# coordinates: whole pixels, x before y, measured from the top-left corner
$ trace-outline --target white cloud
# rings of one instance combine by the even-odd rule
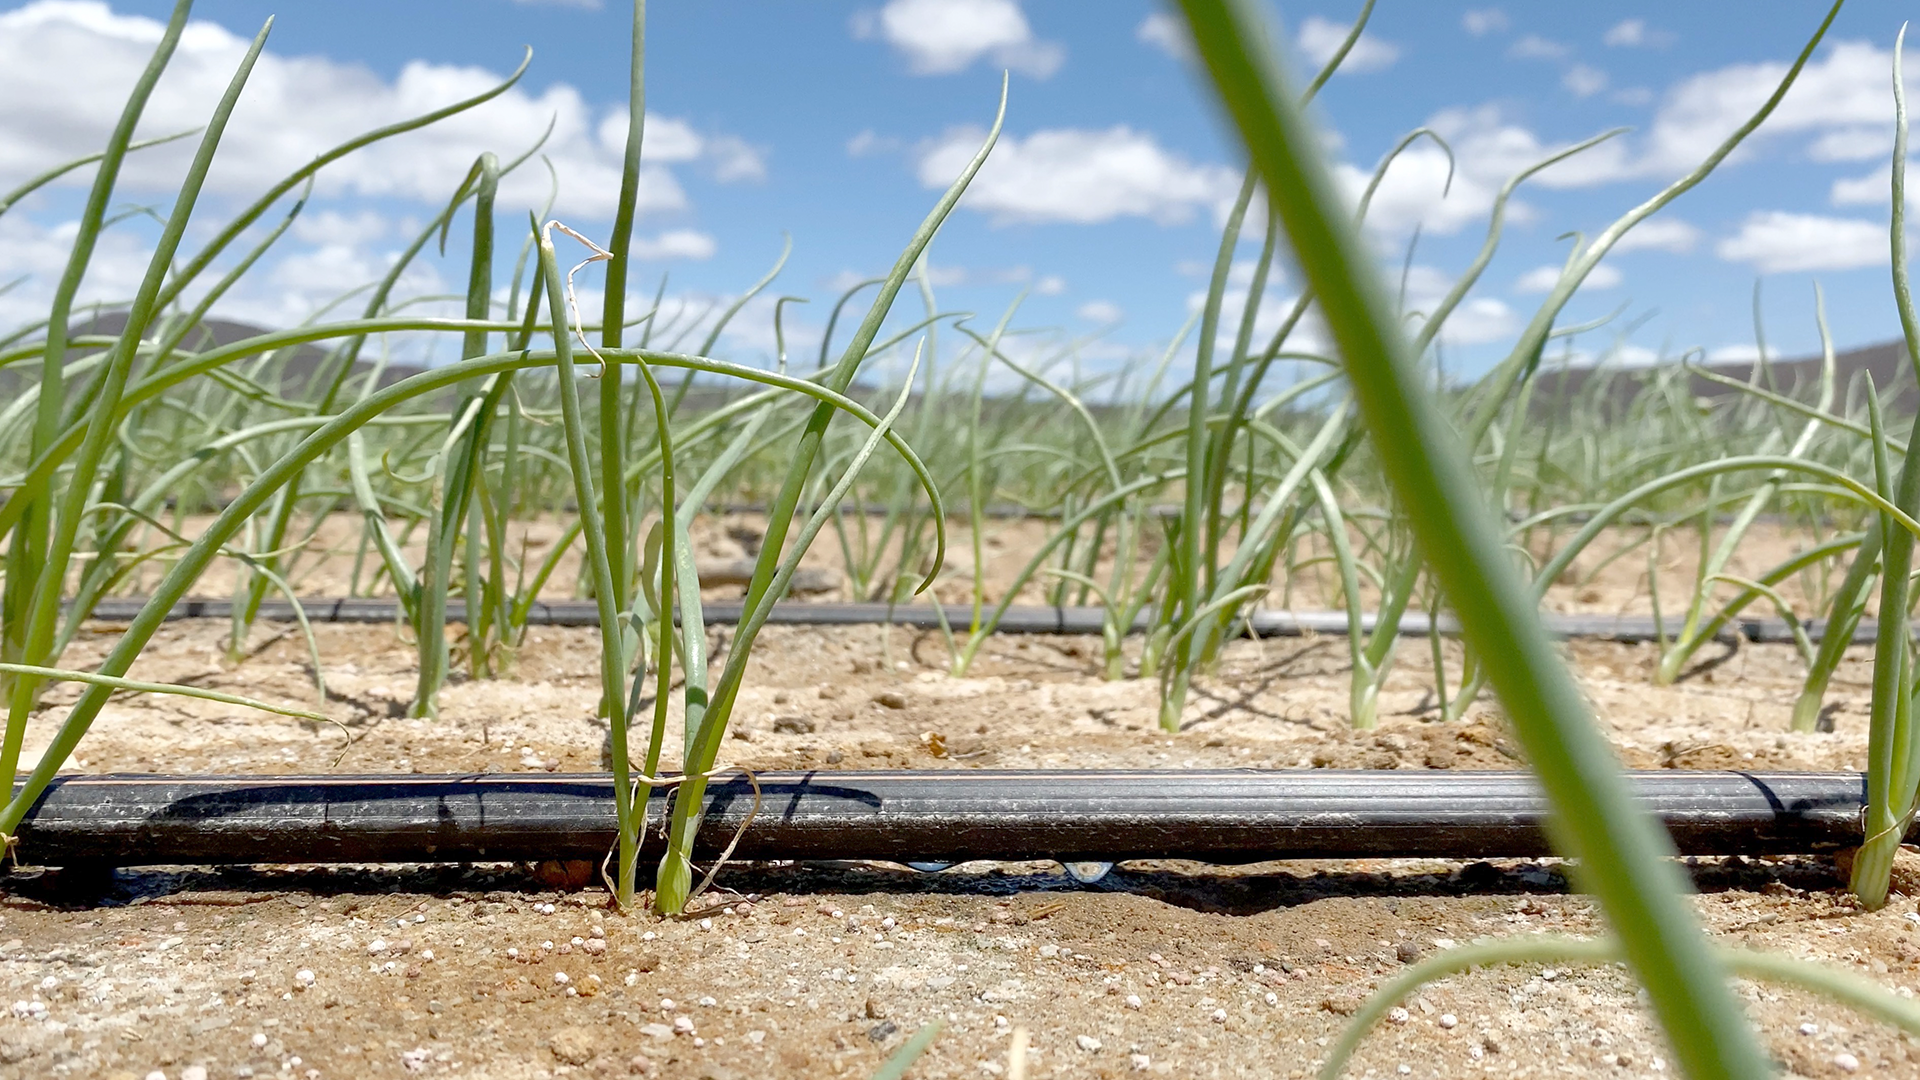
[[[1439,337],[1444,344],[1455,347],[1493,342],[1510,338],[1520,330],[1521,322],[1512,308],[1500,299],[1485,297],[1470,297],[1453,311]]]
[[[1883,164],[1862,176],[1839,178],[1833,181],[1830,190],[1830,200],[1834,206],[1860,205],[1886,207],[1891,200],[1891,164]],[[1907,193],[1907,202],[1910,210],[1920,206],[1920,191],[1910,184]]]
[[[1645,178],[1667,180],[1693,167],[1764,102],[1786,70],[1784,63],[1728,66],[1684,79],[1666,94],[1645,137],[1616,137],[1540,173],[1530,184],[1563,190]],[[1440,198],[1447,162],[1438,149],[1416,144],[1388,171],[1369,223],[1389,232],[1423,221],[1427,229],[1449,233],[1484,215],[1502,181],[1557,149],[1495,106],[1443,110],[1427,122],[1454,145],[1459,161],[1451,195]],[[1769,143],[1794,134],[1812,137],[1805,153],[1816,160],[1862,160],[1886,152],[1889,95],[1885,84],[1892,54],[1867,43],[1840,41],[1811,63],[1765,125],[1734,156],[1735,161],[1753,156]],[[1885,203],[1885,169],[1875,175],[1834,181],[1831,198],[1836,205]],[[1338,168],[1346,187],[1357,192],[1368,174],[1350,164]],[[1545,55],[1554,43],[1537,41],[1516,50]]]
[[[701,163],[721,182],[765,180],[765,164],[760,152],[738,137],[729,135],[703,135],[685,121],[648,112],[646,119],[642,148],[642,162],[656,164]],[[599,125],[596,133],[602,148],[610,155],[623,155],[628,126],[628,116],[623,108],[609,112]]]
[[[52,291],[52,278],[63,267],[77,230],[77,222],[69,221],[45,226],[18,212],[0,216],[0,284],[25,276],[29,280],[0,294],[0,325],[11,329],[34,319],[46,319]],[[150,258],[150,248],[126,224],[102,231],[81,293],[82,301],[124,301],[134,294]]]
[[[1452,185],[1447,187],[1449,164],[1446,152],[1425,139],[1408,146],[1390,165],[1371,203],[1366,223],[1375,232],[1398,236],[1419,223],[1428,231],[1450,235],[1487,214],[1500,186],[1514,173],[1537,162],[1549,150],[1531,132],[1509,121],[1498,107],[1486,106],[1474,109],[1448,109],[1428,119],[1427,125],[1449,141],[1455,153]],[[1350,196],[1356,199],[1374,171],[1342,163],[1335,172]],[[1509,215],[1523,220],[1530,211],[1523,202],[1509,203]],[[1567,166],[1558,166],[1540,177],[1543,183]]]
[[[635,258],[646,260],[670,260],[679,259],[702,260],[710,258],[717,251],[717,245],[710,235],[691,229],[676,229],[665,232],[654,238],[635,237],[631,249]]]
[[[1863,161],[1890,157],[1893,143],[1891,124],[1874,127],[1864,126],[1839,128],[1825,132],[1810,144],[1807,151],[1809,157],[1817,161]]]
[[[1315,15],[1307,17],[1302,24],[1297,39],[1301,51],[1316,65],[1324,65],[1332,58],[1351,31],[1351,27]],[[1393,65],[1400,55],[1400,46],[1363,33],[1343,61],[1340,69],[1341,73],[1361,73],[1382,70]]]
[[[1644,19],[1633,18],[1622,21],[1610,28],[1603,37],[1604,44],[1614,47],[1647,47],[1664,48],[1674,41],[1672,32],[1650,29]]]
[[[1189,33],[1184,23],[1175,17],[1164,12],[1150,13],[1135,30],[1136,40],[1159,49],[1177,60],[1191,60],[1194,55]]]
[[[1889,237],[1885,225],[1859,219],[1830,217],[1778,211],[1761,211],[1748,215],[1737,234],[1716,244],[1716,253],[1724,260],[1749,263],[1764,273],[1852,269],[1885,263],[1889,257]]]
[[[99,149],[163,27],[152,18],[116,14],[94,0],[41,0],[0,15],[0,100],[35,103],[33,108],[0,111],[0,186]],[[391,81],[362,67],[317,56],[294,56],[263,52],[230,123],[206,186],[210,195],[254,195],[325,150],[362,132],[469,97],[499,82],[499,74],[476,67],[410,61]],[[554,83],[537,95],[517,87],[473,110],[358,151],[321,171],[316,190],[321,197],[352,195],[443,202],[482,150],[508,157],[523,151],[554,121],[553,134],[544,149],[561,178],[557,211],[579,217],[609,217],[619,188],[619,147],[607,145],[608,124],[595,122],[594,110],[572,86]],[[249,43],[212,22],[191,22],[143,117],[141,135],[176,132],[202,126]],[[692,160],[717,142],[670,118],[654,118],[648,124],[648,147],[656,154],[643,169],[638,201],[643,214],[682,210],[688,200],[667,164]],[[130,156],[122,177],[128,194],[172,191],[193,151],[193,139]],[[524,168],[502,182],[502,207],[538,206],[545,202],[549,181],[544,168]],[[712,163],[734,177],[751,173],[735,147]],[[84,185],[92,176],[83,169],[62,183]],[[624,138],[623,108],[616,126]]]
[[[1505,12],[1497,8],[1471,9],[1463,15],[1462,22],[1463,28],[1470,34],[1477,37],[1496,32],[1503,32],[1509,28],[1510,22]]]
[[[1037,295],[1046,296],[1060,295],[1065,292],[1068,286],[1066,280],[1058,275],[1046,275],[1041,277],[1035,282],[1033,290]]]
[[[861,157],[889,152],[899,148],[899,139],[880,135],[871,128],[862,130],[847,142],[846,151],[851,157]]]
[[[1609,78],[1604,71],[1585,64],[1575,64],[1562,74],[1562,85],[1577,97],[1586,98],[1605,90],[1609,83]]]
[[[1669,92],[1657,115],[1643,151],[1640,172],[1654,175],[1674,173],[1695,164],[1706,149],[1719,143],[1767,100],[1788,68],[1784,62],[1733,65],[1691,77]],[[1775,138],[1788,133],[1818,133],[1823,139],[1834,130],[1888,129],[1891,104],[1888,82],[1892,53],[1864,41],[1840,41],[1826,49],[1823,56],[1809,63],[1758,135]],[[1862,152],[1860,141],[1852,135],[1817,144],[1821,153]]]
[[[1708,361],[1715,364],[1738,363],[1750,364],[1759,359],[1761,354],[1757,345],[1753,343],[1738,343],[1713,347],[1706,352]],[[1778,359],[1777,354],[1772,350],[1768,350],[1769,359]]]
[[[880,37],[906,56],[914,74],[932,75],[957,73],[983,58],[1042,80],[1052,75],[1064,61],[1064,49],[1056,43],[1037,39],[1016,0],[892,0],[877,12],[863,11],[855,15],[851,29],[857,38]]]
[[[1108,300],[1093,300],[1079,306],[1075,311],[1078,317],[1089,322],[1105,325],[1118,323],[1124,318],[1124,310],[1118,305]]]
[[[1440,335],[1440,341],[1449,346],[1475,345],[1505,339],[1517,333],[1522,323],[1510,305],[1496,298],[1470,295],[1450,315]],[[1418,322],[1410,314],[1431,312],[1455,283],[1453,276],[1435,267],[1416,264],[1408,269],[1406,276],[1406,310],[1409,314],[1408,326],[1417,326]]]
[[[1655,216],[1636,225],[1617,242],[1611,250],[1614,254],[1643,250],[1659,250],[1677,253],[1691,252],[1700,237],[1700,230],[1689,222],[1676,217]]]
[[[964,197],[962,205],[991,214],[996,222],[1044,222],[1099,223],[1122,217],[1143,217],[1164,223],[1188,220],[1196,209],[1213,209],[1233,196],[1240,178],[1225,166],[1195,164],[1159,146],[1152,136],[1122,125],[1104,130],[1060,129],[1038,131],[1024,138],[1003,135]],[[917,168],[920,181],[929,188],[946,188],[976,152],[985,134],[977,128],[955,128],[921,148]]]
[[[1513,44],[1508,51],[1509,56],[1528,59],[1559,59],[1567,56],[1570,51],[1566,45],[1547,39],[1535,34],[1527,34]]]
[[[392,237],[396,232],[395,225],[385,216],[370,209],[361,209],[349,215],[331,209],[305,210],[295,221],[290,230],[295,238],[312,243],[339,243],[357,246]]]
[[[1521,276],[1515,284],[1516,291],[1528,293],[1544,293],[1550,291],[1560,280],[1564,267],[1558,264],[1550,264],[1537,267]],[[1594,268],[1582,282],[1582,289],[1608,289],[1618,286],[1622,280],[1622,272],[1611,266],[1603,263]]]
[[[723,183],[741,181],[765,181],[767,173],[763,157],[758,150],[736,136],[720,135],[707,140],[707,157],[715,179]]]
[[[1475,345],[1510,338],[1519,331],[1522,322],[1511,306],[1498,298],[1469,295],[1451,314],[1439,337],[1449,347]],[[1407,269],[1405,285],[1406,326],[1418,328],[1425,313],[1433,311],[1454,283],[1452,275],[1431,265],[1417,264]],[[1265,343],[1290,313],[1298,297],[1269,288],[1263,297],[1255,321],[1254,340]],[[1288,342],[1288,349],[1332,355],[1334,347],[1316,309],[1310,309]],[[1237,332],[1249,296],[1246,284],[1230,285],[1223,296],[1219,346],[1228,348]],[[1188,310],[1197,312],[1205,303],[1207,292],[1201,289],[1188,293]],[[1393,283],[1397,295],[1399,282],[1397,275]]]

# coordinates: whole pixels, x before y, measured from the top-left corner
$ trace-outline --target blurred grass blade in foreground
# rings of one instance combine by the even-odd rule
[[[1635,804],[1613,756],[1588,713],[1583,698],[1543,630],[1531,595],[1511,566],[1502,536],[1456,434],[1434,406],[1430,389],[1415,365],[1378,275],[1320,156],[1320,138],[1297,105],[1271,44],[1271,28],[1248,0],[1181,0],[1195,44],[1285,227],[1303,274],[1317,295],[1384,470],[1411,521],[1418,543],[1498,694],[1556,812],[1548,825],[1559,849],[1580,862],[1582,884],[1596,894],[1688,1075],[1697,1078],[1765,1077],[1771,1068],[1684,898],[1688,889],[1669,840]]]

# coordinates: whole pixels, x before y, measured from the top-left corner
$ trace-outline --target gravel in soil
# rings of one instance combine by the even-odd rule
[[[681,921],[610,912],[599,890],[553,892],[549,867],[14,871],[0,888],[0,1076],[337,1077],[864,1076],[926,1021],[947,1024],[915,1077],[1004,1077],[1013,1029],[1032,1033],[1029,1076],[1305,1076],[1368,992],[1432,950],[1493,936],[1599,931],[1593,905],[1572,892],[1557,861],[1370,861],[1215,866],[1128,863],[1088,886],[1051,863],[969,864],[933,874],[882,864],[730,866],[698,915]],[[1181,733],[1158,732],[1152,681],[1103,682],[1095,639],[996,637],[966,679],[948,678],[939,637],[896,629],[774,627],[762,639],[725,758],[746,767],[1521,767],[1496,709],[1483,705],[1463,723],[1434,723],[1427,649],[1407,646],[1372,733],[1346,729],[1344,644],[1334,638],[1240,642],[1197,688]],[[318,626],[333,714],[353,733],[345,759],[339,730],[182,698],[116,699],[79,752],[84,770],[198,772],[588,770],[603,762],[605,729],[595,724],[597,638],[592,631],[534,629],[506,679],[455,682],[433,721],[403,717],[414,679],[410,645],[391,627]],[[1519,966],[1478,971],[1430,985],[1373,1032],[1352,1068],[1354,1076],[1671,1076],[1675,1068],[1623,970]],[[1621,755],[1637,767],[1857,769],[1864,755],[1865,662],[1856,656],[1837,681],[1827,732],[1787,732],[1799,662],[1786,646],[1710,647],[1688,678],[1655,688],[1650,647],[1572,642],[1566,649]],[[1853,909],[1828,859],[1700,860],[1700,915],[1721,940],[1825,961],[1908,993],[1920,979],[1919,875],[1903,862],[1894,904],[1875,914]],[[1791,1076],[1920,1076],[1913,1042],[1802,992],[1739,984],[1769,1047]],[[244,662],[226,660],[223,621],[168,625],[133,673],[294,703],[315,700],[305,643],[284,628],[262,628]],[[75,689],[58,687],[32,729],[30,752],[44,745]],[[112,627],[94,627],[67,660],[89,667],[112,641]]]

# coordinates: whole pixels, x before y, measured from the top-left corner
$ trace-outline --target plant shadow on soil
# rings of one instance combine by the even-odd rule
[[[1175,860],[1138,860],[1118,864],[1098,882],[1082,883],[1050,862],[967,863],[932,873],[880,861],[742,864],[723,868],[714,883],[714,895],[844,895],[1012,897],[1027,894],[1119,893],[1208,914],[1246,916],[1338,898],[1390,900],[1403,897],[1566,896],[1576,892],[1560,860],[1518,859],[1461,861],[1372,859],[1362,865],[1324,860],[1220,866]],[[414,893],[426,896],[490,893],[530,896],[551,892],[536,868],[521,864],[386,866],[266,866],[113,868],[100,866],[16,869],[0,879],[0,908],[76,910],[155,903],[237,905],[278,896],[332,897]],[[1687,858],[1685,863],[1698,892],[1807,893],[1841,889],[1846,879],[1829,856],[1788,856]],[[589,904],[598,902],[596,883],[581,891]]]

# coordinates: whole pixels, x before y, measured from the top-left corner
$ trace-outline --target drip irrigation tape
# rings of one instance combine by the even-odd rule
[[[894,625],[935,631],[942,625],[940,612],[930,604],[888,606],[880,603],[777,602],[768,621],[773,624],[839,626]],[[1641,615],[1547,614],[1541,616],[1548,631],[1559,637],[1634,643],[1672,640],[1679,627],[1669,624],[1664,632],[1651,616]],[[1099,635],[1107,614],[1100,607],[1011,606],[996,628],[1001,633]],[[1346,635],[1349,626],[1344,612],[1256,611],[1239,629],[1256,637],[1291,637],[1311,634]],[[398,602],[390,598],[314,599],[301,601],[306,617],[313,622],[390,623],[402,618]],[[560,601],[534,604],[528,620],[530,625],[597,626],[598,610],[592,601]],[[1789,626],[1781,619],[1742,619],[1731,622],[1715,640],[1790,644],[1794,639]],[[231,618],[231,603],[224,599],[190,599],[175,605],[168,618]],[[145,604],[139,598],[108,598],[96,603],[91,618],[111,622],[132,620]],[[707,601],[702,608],[708,624],[735,624],[741,619],[743,605],[736,601]],[[1426,613],[1407,612],[1400,623],[1400,633],[1420,638],[1435,631]],[[270,621],[292,621],[293,605],[283,600],[262,603],[258,617]],[[1862,618],[1854,630],[1853,644],[1871,644],[1875,639],[1876,621]],[[958,606],[946,610],[947,622],[958,635],[966,632],[969,612]],[[446,615],[450,622],[465,622],[464,602],[450,598]],[[1809,620],[1804,626],[1811,640],[1821,640],[1826,620]],[[1442,615],[1438,632],[1450,636],[1458,633],[1456,622]],[[1368,613],[1361,621],[1370,633],[1376,618]],[[1138,633],[1147,625],[1143,616],[1129,631]]]
[[[970,860],[1184,858],[1231,865],[1273,859],[1413,857],[1470,859],[1551,854],[1541,823],[1549,805],[1526,772],[1266,771],[1010,771],[956,770],[759,773],[764,803],[748,823],[755,794],[744,776],[714,782],[695,852],[711,858],[746,824],[734,857],[746,860],[872,859],[948,863]],[[58,779],[19,828],[19,861],[39,865],[501,861],[602,858],[615,840],[613,784],[607,775],[485,774],[352,776],[77,776]],[[1858,845],[1865,783],[1858,773],[1759,773],[1662,771],[1629,774],[1643,806],[1661,818],[1683,855],[1813,854]],[[657,854],[670,791],[651,795],[647,846]]]

